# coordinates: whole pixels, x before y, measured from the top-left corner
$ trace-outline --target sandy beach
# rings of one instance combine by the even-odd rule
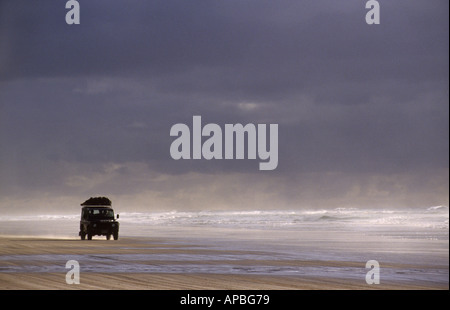
[[[212,264],[219,265],[225,263],[219,258],[225,255],[247,253],[228,253],[215,249],[196,248],[195,244],[188,246],[168,243],[163,240],[139,237],[133,238],[123,238],[117,241],[96,240],[86,241],[70,239],[7,237],[0,237],[0,290],[73,290],[92,290],[114,289],[125,290],[203,290],[207,289],[228,290],[296,290],[301,289],[314,290],[337,289],[350,290],[387,289],[448,289],[448,283],[439,284],[431,283],[408,284],[382,281],[379,285],[367,285],[363,279],[359,280],[330,277],[289,276],[277,275],[210,273],[202,273],[199,265],[208,266]],[[323,267],[350,268],[358,266],[360,262],[327,261],[315,260],[269,260],[242,259],[225,262],[227,265],[246,266],[256,266],[260,265],[277,267],[281,266],[308,267]],[[66,269],[66,261],[76,259],[80,266],[80,284],[66,284],[66,274],[71,268]],[[151,272],[153,266],[178,266],[173,273]],[[204,254],[215,255],[220,259],[210,261],[198,261]],[[193,268],[190,260],[177,260],[177,257],[186,257],[186,255],[194,260],[197,267]],[[127,267],[137,265],[145,272],[133,272]],[[166,255],[175,259],[150,259],[159,255]],[[100,265],[106,268],[95,267]]]

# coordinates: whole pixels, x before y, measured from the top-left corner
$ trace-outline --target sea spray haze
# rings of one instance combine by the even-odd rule
[[[246,234],[254,235],[260,233],[269,235],[274,232],[287,233],[286,237],[298,238],[299,243],[303,242],[302,234],[307,233],[312,236],[316,233],[320,235],[323,231],[332,231],[346,233],[358,232],[362,234],[394,237],[401,239],[448,240],[449,219],[448,206],[438,206],[419,209],[397,209],[389,210],[344,208],[313,210],[220,211],[206,211],[190,212],[178,211],[156,212],[121,212],[124,234],[129,237],[136,236],[152,236],[161,234],[176,238],[195,236],[204,229],[216,237],[227,237],[220,235],[221,229],[225,229],[231,232],[235,229],[233,236],[245,238]],[[80,214],[54,215],[24,216],[16,216],[4,215],[0,216],[1,227],[0,234],[44,236],[52,229],[52,235],[69,238],[76,236]],[[184,234],[177,236],[176,231],[185,230]]]

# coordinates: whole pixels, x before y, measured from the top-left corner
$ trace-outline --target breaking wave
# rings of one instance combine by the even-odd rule
[[[449,219],[449,211],[447,206],[434,206],[421,209],[395,209],[373,210],[350,208],[344,208],[313,210],[223,211],[198,211],[138,212],[120,212],[120,208],[116,208],[116,212],[120,213],[121,229],[132,234],[136,233],[143,229],[153,228],[200,227],[238,229],[275,230],[312,230],[329,229],[334,230],[369,231],[385,229],[389,230],[408,230],[412,233],[422,229],[445,234],[448,239]],[[0,234],[14,234],[14,227],[28,227],[27,232],[32,233],[34,228],[46,229],[48,233],[58,228],[73,231],[77,229],[80,214],[50,215],[45,215],[33,216],[0,216]]]

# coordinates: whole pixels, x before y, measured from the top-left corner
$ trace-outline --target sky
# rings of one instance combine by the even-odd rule
[[[125,211],[259,209],[293,209],[350,207],[365,208],[424,207],[449,204],[449,2],[442,0],[380,0],[380,25],[367,25],[365,1],[261,0],[168,0],[137,1],[80,0],[80,25],[67,25],[65,1],[0,0],[0,213],[77,212],[81,203],[92,196],[108,196],[116,208]],[[193,115],[201,115],[203,124],[278,124],[278,167],[265,172],[258,169],[259,160],[174,160],[170,155],[170,128],[178,122],[192,126]]]

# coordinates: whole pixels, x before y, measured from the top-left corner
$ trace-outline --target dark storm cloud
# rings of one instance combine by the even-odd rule
[[[383,4],[383,23],[376,28],[362,24],[365,11],[359,0],[342,3],[309,1],[178,1],[129,2],[93,1],[83,3],[83,24],[70,27],[61,22],[66,11],[62,5],[58,7],[50,1],[35,3],[24,1],[4,1],[3,15],[2,41],[8,42],[2,47],[1,77],[108,76],[135,76],[151,78],[158,88],[172,92],[198,92],[221,96],[278,99],[307,92],[317,97],[317,101],[345,104],[363,103],[379,86],[370,83],[442,81],[448,73],[445,59],[447,37],[445,15],[441,9],[447,5],[443,2],[439,5],[402,2]],[[409,88],[402,92],[412,92]]]
[[[407,192],[419,190],[416,179],[424,180],[426,196],[439,192],[437,201],[448,200],[448,190],[436,190],[434,178],[448,182],[448,1],[381,1],[381,25],[369,26],[364,22],[364,1],[189,1],[185,0],[157,1],[81,1],[81,25],[65,25],[64,1],[0,1],[0,142],[1,191],[6,195],[21,189],[51,192],[84,193],[94,190],[121,192],[137,192],[151,186],[164,194],[171,182],[155,184],[152,178],[160,174],[180,176],[195,173],[223,178],[224,198],[240,182],[264,191],[267,182],[278,198],[296,201],[305,196],[323,195],[322,189],[328,188],[331,197],[354,188],[355,184],[367,182],[367,192],[377,192],[372,188],[387,178]],[[193,115],[202,115],[204,123],[279,123],[279,167],[270,174],[261,174],[255,161],[173,161],[169,156],[169,126],[179,122],[191,124]],[[242,178],[226,178],[229,173],[243,173]],[[251,175],[264,175],[261,185]],[[204,186],[199,176],[192,184]]]

